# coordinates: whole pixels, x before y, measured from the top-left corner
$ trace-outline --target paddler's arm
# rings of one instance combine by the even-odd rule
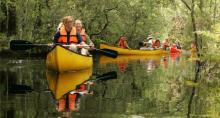
[[[85,44],[85,42],[83,42],[83,40],[80,34],[80,33],[77,32],[77,36],[78,44]]]
[[[131,49],[128,45],[127,41],[125,41],[126,48]]]
[[[86,33],[86,40],[88,45],[89,43],[89,46],[94,47],[94,44],[88,35]]]
[[[54,35],[53,42],[54,44],[57,43],[60,36],[60,32],[59,31]]]

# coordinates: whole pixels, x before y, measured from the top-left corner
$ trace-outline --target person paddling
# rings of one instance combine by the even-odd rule
[[[84,28],[81,20],[77,19],[75,22],[76,31],[79,35],[80,34],[81,37],[78,38],[81,38],[82,41],[86,43],[82,44],[86,47],[82,48],[81,49],[81,53],[85,55],[89,55],[89,53],[88,49],[93,48],[94,48],[94,44],[86,33],[85,28]]]
[[[122,35],[119,39],[119,41],[117,45],[118,45],[118,47],[127,49],[131,49],[130,48],[128,45],[127,41],[127,37],[123,36]]]
[[[58,30],[54,36],[53,43],[57,44],[58,43],[62,45],[70,45],[70,49],[76,52],[78,52],[77,44],[78,45],[82,45],[86,43],[82,40],[82,38],[78,32],[76,31],[76,27],[74,26],[74,22],[72,17],[70,16],[65,16],[64,18],[63,16],[62,22],[59,27]]]
[[[167,50],[170,46],[170,44],[168,38],[166,38],[163,42],[163,46],[164,50]]]

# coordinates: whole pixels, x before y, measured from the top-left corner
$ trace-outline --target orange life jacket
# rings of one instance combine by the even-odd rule
[[[64,26],[63,25],[60,29],[60,36],[58,40],[58,43],[64,43],[64,44],[68,42],[67,35],[67,33]],[[72,27],[72,29],[70,33],[69,43],[73,43],[77,44],[78,42],[78,40],[76,34],[76,28],[74,27]]]
[[[65,110],[65,106],[66,102],[65,98],[61,98],[58,102],[58,111],[60,112]]]
[[[75,106],[77,94],[70,94],[68,95],[69,99],[69,109],[70,111],[74,111],[75,110]]]
[[[86,42],[86,36],[85,29],[83,28],[80,33],[81,36],[84,42]]]

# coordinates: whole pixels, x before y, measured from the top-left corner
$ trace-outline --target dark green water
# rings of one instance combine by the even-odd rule
[[[80,97],[78,101],[78,109],[66,113],[57,111],[57,100],[54,99],[53,93],[49,91],[48,83],[46,75],[45,60],[23,59],[19,60],[15,59],[0,59],[0,118],[43,118],[64,116],[64,114],[70,114],[70,116],[80,118],[135,118],[164,117],[171,118],[182,117],[180,118],[190,117],[195,118],[199,117],[207,118],[220,117],[220,84],[219,77],[220,75],[218,62],[205,62],[198,66],[196,61],[186,56],[177,57],[168,55],[165,57],[154,57],[135,59],[126,58],[102,63],[102,59],[96,58],[94,64],[93,73],[98,75],[112,71],[117,71],[118,79],[110,79],[106,81],[96,81],[90,86],[90,90],[93,91],[93,94],[85,94]],[[33,89],[28,92],[19,94],[11,90],[14,85],[26,85]],[[97,76],[93,75],[92,79]]]

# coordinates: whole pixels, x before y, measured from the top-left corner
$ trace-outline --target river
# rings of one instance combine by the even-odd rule
[[[219,87],[220,83],[218,79],[219,74],[218,69],[220,64],[211,62],[199,62],[197,58],[192,58],[188,55],[154,55],[152,56],[120,56],[115,59],[102,56],[95,57],[93,68],[77,72],[62,74],[52,73],[45,68],[45,59],[24,58],[20,59],[4,58],[0,58],[0,117],[7,118],[24,118],[35,117],[33,118],[64,117],[95,118],[138,118],[161,117],[220,117],[220,91]],[[70,97],[75,98],[75,101],[71,101]],[[105,74],[110,75],[107,80]],[[104,76],[103,80],[99,79]]]

